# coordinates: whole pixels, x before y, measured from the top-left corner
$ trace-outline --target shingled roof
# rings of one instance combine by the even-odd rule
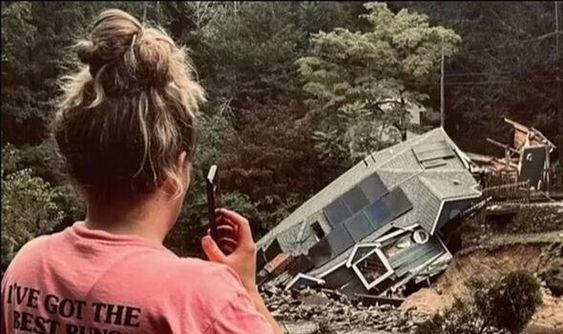
[[[316,221],[328,233],[331,229],[322,210],[336,199],[359,184],[367,178],[375,174],[389,191],[400,188],[412,204],[412,209],[387,223],[396,228],[406,228],[417,224],[431,234],[434,234],[442,206],[447,202],[479,197],[480,193],[477,189],[477,183],[468,170],[467,157],[459,149],[442,128],[438,128],[372,154],[343,174],[303,204],[258,241],[258,247],[266,247],[277,237],[283,252],[295,254],[306,253],[310,247],[316,243],[311,226]],[[376,230],[371,237],[365,236],[366,241],[382,233]]]

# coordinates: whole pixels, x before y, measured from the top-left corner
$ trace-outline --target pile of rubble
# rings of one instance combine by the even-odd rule
[[[396,333],[414,333],[418,325],[426,320],[426,316],[413,311],[404,312],[397,307],[387,304],[366,306],[359,302],[352,301],[346,296],[335,291],[324,290],[316,291],[308,288],[300,291],[289,291],[274,287],[268,287],[263,290],[263,294],[266,304],[276,319],[282,323],[293,323],[303,321],[311,321],[334,330],[342,331],[353,330],[378,330]]]

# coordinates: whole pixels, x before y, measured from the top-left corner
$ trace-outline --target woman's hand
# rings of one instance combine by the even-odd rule
[[[253,240],[248,220],[237,213],[226,209],[220,209],[216,212],[221,215],[223,219],[234,226],[238,232],[238,247],[230,255],[226,256],[220,249],[212,238],[208,235],[202,238],[202,247],[209,260],[227,265],[236,272],[239,276],[258,312],[264,316],[276,334],[282,334],[283,332],[267,308],[262,298],[258,292],[256,284],[256,246]]]
[[[235,271],[239,276],[244,286],[250,294],[257,292],[256,281],[256,246],[253,240],[250,226],[248,220],[237,213],[233,211],[225,209],[218,209],[217,214],[221,215],[224,220],[234,226],[238,232],[237,234],[238,242],[238,247],[228,256],[223,253],[209,234],[202,238],[202,247],[206,255],[210,261],[225,264]]]

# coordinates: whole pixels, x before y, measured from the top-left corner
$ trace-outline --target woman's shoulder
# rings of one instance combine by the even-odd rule
[[[30,257],[30,256],[43,254],[45,248],[47,243],[52,236],[50,235],[42,235],[32,239],[28,241],[21,247],[13,258],[12,262],[15,262],[19,260],[23,257]]]
[[[186,277],[190,277],[190,281],[195,285],[210,286],[214,286],[220,289],[226,289],[237,290],[243,286],[237,274],[232,269],[225,265],[196,258],[177,258],[175,262],[175,275],[171,278],[181,281],[185,281]]]
[[[245,291],[237,274],[231,269],[225,265],[202,260],[195,258],[176,258],[172,266],[169,267],[169,271],[165,279],[162,283],[167,294],[170,294],[168,300],[175,300],[180,303],[192,305],[197,309],[208,315],[216,314],[232,300],[245,293]]]

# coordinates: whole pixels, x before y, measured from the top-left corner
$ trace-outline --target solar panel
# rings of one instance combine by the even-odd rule
[[[444,140],[440,140],[440,141],[422,144],[413,147],[413,151],[418,160],[418,161],[422,162],[435,159],[453,157],[454,153],[450,146]]]
[[[372,224],[368,220],[363,212],[358,212],[358,213],[344,222],[344,225],[354,241],[357,242],[361,241],[362,239],[370,234],[375,230]]]
[[[355,187],[343,194],[342,198],[344,202],[347,206],[352,214],[356,213],[364,207],[369,204],[368,199],[359,187]]]
[[[412,208],[413,206],[401,188],[396,188],[382,199],[383,201],[390,210],[394,218],[398,217]]]
[[[377,174],[373,172],[373,174],[369,176],[359,183],[359,187],[365,195],[369,203],[373,203],[374,202],[386,194],[388,190],[383,183]]]
[[[346,228],[341,224],[337,228],[333,230],[328,234],[326,238],[329,244],[332,251],[332,256],[334,257],[353,246],[355,242],[348,232]]]
[[[388,222],[392,220],[392,213],[390,210],[382,200],[379,200],[366,207],[363,211],[365,214],[369,221],[376,229]]]
[[[344,203],[341,198],[337,198],[337,199],[324,208],[323,211],[327,220],[333,229],[339,224],[352,215],[350,211]]]

